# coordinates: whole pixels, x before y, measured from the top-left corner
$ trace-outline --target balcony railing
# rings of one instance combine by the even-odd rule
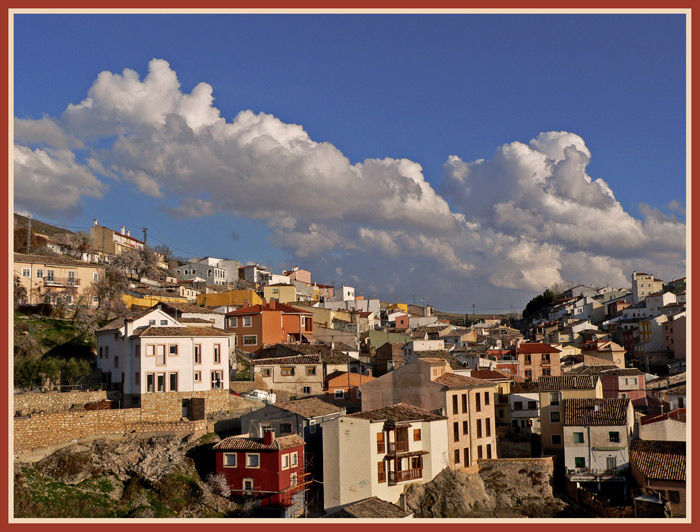
[[[400,471],[389,471],[389,482],[394,483],[417,479],[422,478],[422,468],[417,469],[412,469]]]
[[[388,452],[390,453],[403,452],[407,452],[409,448],[409,441],[399,441],[397,442],[388,442]]]
[[[64,277],[44,277],[44,286],[80,286],[80,279],[76,278]]]
[[[628,468],[604,469],[574,468],[576,469],[567,469],[567,476],[572,480],[582,481],[589,480],[600,480],[611,479],[622,480],[628,471]]]

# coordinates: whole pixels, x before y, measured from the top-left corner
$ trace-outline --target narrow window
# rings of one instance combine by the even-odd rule
[[[178,373],[170,373],[170,392],[174,392],[178,391]]]
[[[201,364],[201,345],[195,343],[194,348],[194,363],[197,364]]]
[[[386,476],[385,465],[384,461],[381,461],[377,463],[378,476],[378,483],[382,483],[386,482]]]
[[[453,414],[458,414],[458,397],[457,395],[453,395],[452,398],[452,406]]]
[[[215,344],[214,347],[214,363],[218,365],[221,361],[221,355],[220,344]]]
[[[464,435],[468,435],[469,431],[469,424],[468,420],[466,420],[462,422],[462,432]]]
[[[481,411],[481,398],[480,393],[476,393],[475,395],[476,399],[476,411],[479,412]]]
[[[455,449],[454,452],[454,462],[455,464],[459,464],[460,462],[460,453],[459,449]]]
[[[454,422],[453,425],[453,441],[457,442],[458,440],[459,442],[459,424],[458,422]]]
[[[483,437],[482,436],[482,421],[481,419],[477,419],[477,433],[476,437],[479,438]]]
[[[467,394],[463,394],[461,395],[462,405],[462,413],[467,413],[468,409],[468,398]]]
[[[377,453],[384,453],[385,451],[385,443],[384,432],[380,432],[378,433],[377,434]]]
[[[413,440],[416,441],[421,441],[421,429],[414,429],[413,432]]]

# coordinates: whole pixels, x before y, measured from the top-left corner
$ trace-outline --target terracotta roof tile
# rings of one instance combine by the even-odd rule
[[[348,415],[347,417],[366,419],[373,421],[380,421],[385,420],[398,422],[419,421],[435,421],[448,418],[437,415],[423,409],[402,403],[398,403],[382,408]]]
[[[623,425],[627,424],[627,418],[628,408],[630,400],[627,398],[621,398],[597,399],[567,399],[563,400],[564,415],[564,425],[584,426]]]
[[[14,253],[14,263],[20,262],[62,266],[66,266],[92,268],[104,269],[104,265],[85,262],[80,260],[72,259],[61,256],[32,254]]]
[[[362,518],[366,519],[377,518],[405,518],[412,514],[404,511],[397,505],[374,496],[353,503],[337,511],[325,516],[327,518]]]
[[[318,355],[311,356],[301,355],[292,355],[294,356],[271,358],[257,359],[251,360],[252,364],[261,366],[264,365],[280,365],[284,364],[288,365],[301,364],[319,364],[320,362]]]
[[[540,376],[538,380],[540,389],[542,391],[578,390],[579,389],[592,389],[596,387],[599,377],[595,375],[564,375],[562,376]]]
[[[282,436],[275,439],[271,445],[265,445],[263,438],[248,438],[237,436],[228,437],[214,445],[213,450],[247,450],[272,451],[281,450],[306,444],[302,438],[294,433],[294,435]]]
[[[477,387],[494,387],[495,383],[481,379],[466,376],[447,372],[449,373],[444,373],[435,379],[435,382],[454,389],[469,389]]]
[[[466,365],[462,363],[446,350],[431,350],[429,351],[415,351],[414,353],[419,359],[436,358],[444,360],[449,362],[451,368],[454,370],[466,369]]]
[[[307,419],[341,412],[343,408],[332,404],[322,399],[315,397],[311,397],[293,401],[278,402],[273,406],[298,414]]]
[[[194,336],[228,337],[231,335],[226,331],[213,327],[155,327],[152,326],[144,328],[140,328],[134,331],[134,334],[143,337],[183,337]]]
[[[521,343],[517,349],[517,354],[528,354],[551,353],[558,353],[561,351],[555,348],[548,344],[544,343]]]
[[[686,481],[686,442],[672,441],[634,440],[631,445],[630,456],[630,463],[637,467],[647,478],[657,480]]]

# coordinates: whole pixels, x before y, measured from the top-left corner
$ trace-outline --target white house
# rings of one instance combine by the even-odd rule
[[[323,432],[323,461],[324,509],[330,511],[359,500],[374,496],[396,504],[408,483],[427,483],[449,464],[447,418],[407,404],[400,403],[383,408],[339,417],[325,424]]]
[[[541,433],[539,404],[540,406],[539,387],[537,382],[532,382],[515,382],[510,385],[509,404],[511,415],[511,421],[514,428],[529,433]]]
[[[445,349],[444,340],[414,340],[403,346],[404,362],[408,363],[416,359],[415,352],[424,351],[430,351],[443,350]]]
[[[176,402],[181,398],[186,399],[190,396],[208,398],[208,392],[216,391],[217,400],[212,402],[219,403],[223,394],[228,395],[229,381],[229,335],[226,331],[213,327],[187,327],[160,309],[154,308],[123,319],[116,319],[97,331],[97,367],[103,372],[103,382],[108,389],[122,390],[126,406],[143,405],[145,396],[156,394],[179,394],[171,399]]]

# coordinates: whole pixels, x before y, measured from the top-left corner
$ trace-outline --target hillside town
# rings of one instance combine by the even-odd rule
[[[686,278],[661,280],[653,273],[631,272],[628,286],[549,286],[521,311],[498,315],[476,314],[470,304],[460,313],[446,313],[422,301],[386,301],[363,294],[362,287],[317,282],[311,263],[280,270],[221,257],[176,257],[167,246],[149,246],[146,229],[140,236],[126,226],[107,228],[97,218],[88,232],[74,232],[14,214],[14,421],[15,499],[26,496],[32,467],[65,447],[97,439],[149,437],[208,438],[191,460],[220,501],[207,506],[234,504],[247,509],[245,516],[265,518],[393,518],[513,516],[499,511],[553,499],[569,508],[568,513],[525,515],[529,517],[603,517],[682,518],[686,516]],[[485,495],[471,499],[454,486],[475,486],[478,478]],[[437,499],[461,498],[456,510],[437,512]],[[113,517],[164,516],[124,512]],[[72,336],[57,336],[68,327]]]

